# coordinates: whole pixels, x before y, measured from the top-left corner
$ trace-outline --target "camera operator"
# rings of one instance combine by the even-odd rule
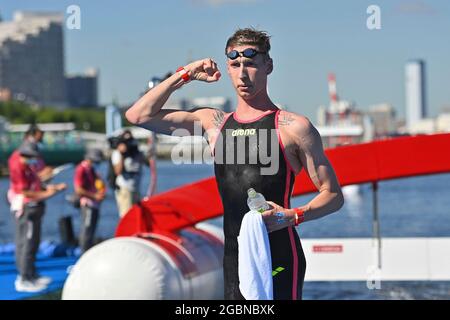
[[[140,200],[140,195],[139,191],[142,168],[142,164],[144,163],[144,157],[138,148],[138,143],[129,130],[125,130],[122,134],[118,142],[117,147],[111,154],[111,160],[116,178],[115,180],[116,188],[115,194],[120,217],[123,217],[132,206]]]

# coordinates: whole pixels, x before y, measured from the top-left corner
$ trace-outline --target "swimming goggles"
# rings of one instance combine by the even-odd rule
[[[234,60],[240,56],[242,56],[246,58],[251,58],[255,57],[258,54],[264,54],[267,52],[262,52],[255,50],[257,49],[250,48],[248,48],[240,52],[236,50],[233,50],[229,52],[226,54],[227,56],[230,60]]]

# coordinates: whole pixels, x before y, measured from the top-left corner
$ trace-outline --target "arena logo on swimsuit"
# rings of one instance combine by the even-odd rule
[[[171,159],[174,164],[193,164],[206,163],[210,164],[214,163],[221,164],[260,164],[260,175],[273,175],[277,174],[279,167],[279,147],[278,134],[276,129],[249,128],[229,129],[225,130],[226,134],[216,133],[215,129],[211,129],[204,131],[200,121],[195,121],[194,124],[193,132],[183,128],[178,128],[172,132],[172,136],[179,137],[192,136],[202,136],[207,142],[210,136],[215,136],[214,151],[213,156],[209,146],[205,147],[201,144],[197,143],[192,145],[187,145],[186,140],[182,140],[173,147],[171,151]]]
[[[232,131],[232,135],[233,137],[238,136],[246,136],[255,135],[256,133],[256,129],[236,129]]]
[[[247,129],[240,128],[238,129],[226,129],[224,137],[220,132],[217,136],[215,147],[215,163],[220,164],[234,164],[238,165],[255,164],[260,164],[260,175],[273,175],[277,173],[279,168],[279,146],[277,131],[274,129],[247,128]]]

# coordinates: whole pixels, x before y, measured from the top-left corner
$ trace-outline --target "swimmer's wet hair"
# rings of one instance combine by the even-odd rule
[[[265,52],[269,52],[271,47],[270,44],[270,36],[267,32],[258,30],[252,27],[248,28],[238,29],[227,41],[225,49],[225,53],[227,53],[227,48],[231,47],[243,45],[253,45],[257,46],[259,50]]]

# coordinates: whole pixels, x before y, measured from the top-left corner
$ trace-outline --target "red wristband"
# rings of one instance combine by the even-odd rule
[[[175,71],[178,72],[181,77],[182,78],[184,82],[188,82],[190,79],[190,77],[186,70],[185,71],[184,67],[180,67]]]
[[[295,216],[295,224],[293,225],[297,226],[304,221],[304,210],[303,210],[299,208],[294,208]]]

